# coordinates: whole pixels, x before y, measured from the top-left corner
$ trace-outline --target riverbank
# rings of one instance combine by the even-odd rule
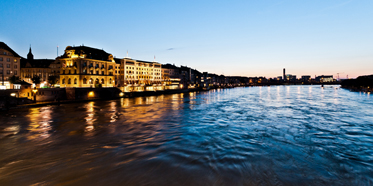
[[[16,109],[36,107],[41,107],[51,105],[55,105],[75,103],[83,103],[91,101],[104,100],[113,100],[121,98],[129,98],[138,97],[153,96],[184,93],[203,91],[207,91],[217,89],[224,89],[241,87],[264,86],[278,86],[299,85],[303,84],[276,84],[267,83],[265,84],[259,84],[244,86],[238,86],[232,87],[234,86],[220,87],[221,86],[210,87],[207,89],[202,88],[186,89],[165,90],[157,91],[130,92],[123,92],[119,93],[119,89],[115,88],[109,88],[114,90],[109,91],[108,89],[102,88],[91,89],[83,88],[72,91],[68,90],[67,97],[66,99],[56,99],[52,101],[38,101],[35,103],[29,103],[33,100],[30,100],[24,104],[23,104],[16,100],[16,104],[11,104],[4,106],[0,107],[0,111],[4,111]],[[94,97],[86,96],[93,92]],[[328,84],[328,83],[324,85],[333,85],[332,83]],[[22,99],[20,98],[12,98],[10,99]]]
[[[369,75],[367,76],[359,76],[358,78],[354,79],[350,79],[342,81],[341,86],[343,88],[348,89],[352,91],[362,92],[373,93],[373,75]]]
[[[69,104],[72,103],[81,103],[93,101],[104,100],[112,100],[122,98],[142,97],[147,96],[153,96],[171,94],[186,93],[190,92],[203,91],[207,91],[200,88],[196,88],[194,89],[181,89],[171,90],[155,91],[133,92],[126,92],[122,94],[118,94],[117,96],[107,96],[103,95],[99,97],[95,97],[91,98],[88,97],[84,99],[71,99],[48,101],[37,101],[36,103],[32,103],[28,102],[27,104],[16,104],[16,106],[12,105],[6,105],[0,108],[0,111],[4,111],[23,108],[40,107],[51,105]],[[17,98],[13,98],[11,99],[15,99]]]

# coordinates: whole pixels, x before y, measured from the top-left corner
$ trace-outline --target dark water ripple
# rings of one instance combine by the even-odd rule
[[[373,185],[373,98],[368,94],[352,92],[335,87],[327,87],[322,89],[318,86],[276,86],[274,87],[256,87],[216,90],[207,92],[156,96],[108,101],[97,101],[88,103],[25,109],[0,114],[0,185],[186,185]]]

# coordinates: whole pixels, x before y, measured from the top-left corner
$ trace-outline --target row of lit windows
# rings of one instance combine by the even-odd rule
[[[12,71],[8,70],[6,70],[6,74],[8,75],[12,73]],[[0,70],[0,74],[4,74],[3,73],[4,70],[2,70],[1,72]],[[17,71],[14,71],[14,75],[17,75]]]
[[[95,83],[96,84],[100,84],[98,83],[105,84],[105,81],[102,77],[101,81],[101,83],[97,77]],[[70,77],[67,81],[67,84],[71,84],[72,83]],[[83,80],[83,84],[87,84],[87,80],[85,77]],[[90,77],[89,84],[93,84],[93,79],[91,78]],[[77,84],[77,80],[78,81],[76,77],[74,80],[74,84]],[[109,84],[112,84],[112,79],[110,77],[109,81]],[[65,79],[62,79],[62,84],[65,84]]]
[[[139,74],[146,75],[160,75],[160,73],[156,73],[144,72],[136,72],[136,73],[133,71],[126,71],[126,74],[134,74],[141,75]]]
[[[153,78],[152,78],[148,76],[137,76],[138,79],[153,79]],[[136,78],[136,76],[126,76],[126,78]],[[161,78],[157,77],[154,77],[154,79],[158,79],[162,79]]]

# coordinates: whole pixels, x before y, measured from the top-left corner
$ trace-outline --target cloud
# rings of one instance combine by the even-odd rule
[[[169,48],[166,50],[174,50],[176,48]]]

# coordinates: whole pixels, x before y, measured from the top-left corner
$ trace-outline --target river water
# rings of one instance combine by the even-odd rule
[[[335,86],[270,86],[212,90],[207,92],[201,92],[100,101],[33,108],[27,108],[0,113],[0,185],[373,185],[373,95],[345,90]]]

